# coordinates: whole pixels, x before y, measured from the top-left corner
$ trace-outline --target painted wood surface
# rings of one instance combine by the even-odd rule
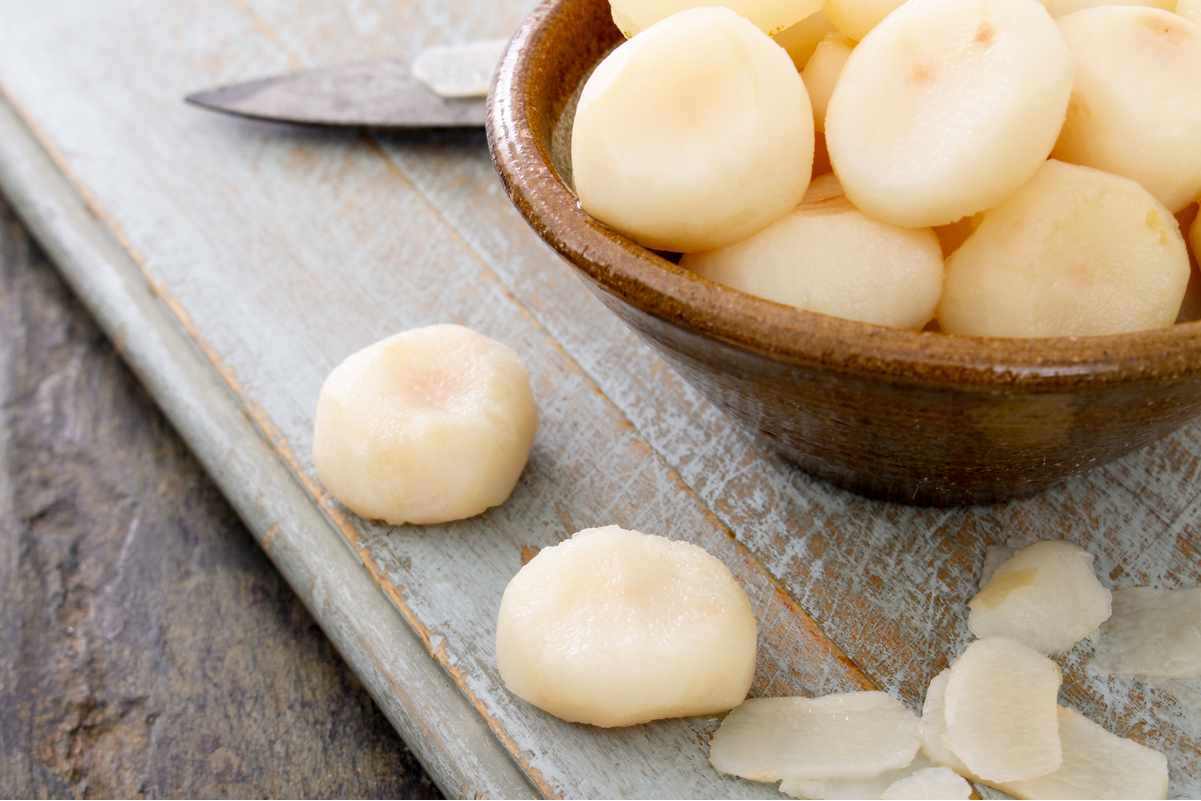
[[[774,796],[773,788],[718,776],[707,765],[707,739],[717,719],[666,721],[620,731],[560,723],[508,694],[495,671],[492,637],[500,593],[528,555],[585,527],[612,523],[695,542],[725,561],[750,594],[760,625],[760,654],[753,694],[814,694],[879,686],[919,710],[926,683],[969,641],[964,603],[975,592],[986,546],[1018,537],[1066,538],[1091,550],[1108,587],[1198,585],[1199,425],[1037,498],[993,507],[926,509],[869,501],[812,479],[765,450],[700,398],[606,311],[517,217],[492,171],[482,132],[370,133],[303,129],[217,117],[181,104],[182,95],[207,86],[304,67],[407,53],[422,45],[506,34],[533,5],[525,0],[434,2],[215,0],[11,0],[0,7],[0,91],[94,217],[169,321],[278,456],[272,472],[226,469],[239,458],[217,428],[180,426],[223,488],[312,609],[331,610],[325,624],[356,672],[384,676],[365,683],[395,721],[412,709],[414,747],[449,792],[505,792],[487,780],[471,786],[474,755],[437,736],[438,711],[402,687],[378,658],[389,648],[356,623],[353,593],[330,599],[350,574],[321,566],[321,554],[339,557],[318,531],[301,547],[302,533],[319,524],[351,546],[374,587],[477,716],[475,724],[506,749],[537,790],[552,796]],[[315,479],[309,454],[314,403],[325,375],[346,355],[393,332],[435,322],[460,322],[516,348],[530,369],[542,420],[529,465],[510,501],[478,518],[442,526],[392,527],[358,520],[325,494]],[[1168,753],[1174,796],[1201,796],[1201,698],[1197,684],[1105,678],[1087,670],[1085,645],[1064,658],[1064,700],[1098,722]],[[297,514],[287,525],[253,510],[278,496],[307,492],[322,521]],[[25,180],[21,213],[37,206],[38,174]],[[317,553],[293,574],[284,548]],[[156,391],[169,414],[188,403]],[[170,346],[149,365],[187,355]],[[121,341],[120,314],[105,325]]]

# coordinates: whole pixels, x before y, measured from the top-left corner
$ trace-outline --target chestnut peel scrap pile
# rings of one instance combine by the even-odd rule
[[[1057,701],[1061,680],[1060,667],[1044,654],[1065,652],[1103,625],[1097,653],[1141,653],[1148,675],[1160,675],[1147,649],[1183,655],[1191,643],[1164,635],[1163,617],[1137,604],[1136,620],[1111,618],[1111,594],[1092,573],[1092,556],[1071,543],[1045,540],[1015,552],[992,571],[970,603],[969,628],[979,638],[929,683],[920,719],[883,693],[852,693],[816,699],[774,698],[749,700],[731,712],[712,739],[711,762],[719,771],[759,781],[780,781],[781,792],[810,799],[898,797],[898,782],[910,798],[968,798],[968,778],[1020,798],[1165,798],[1168,790],[1168,765],[1163,753],[1112,733]],[[1189,614],[1194,625],[1201,621],[1201,598],[1194,590],[1152,591],[1161,608],[1179,609],[1176,623]],[[838,715],[815,714],[816,708],[834,705]]]

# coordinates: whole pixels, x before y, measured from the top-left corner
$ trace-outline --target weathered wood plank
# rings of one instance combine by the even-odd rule
[[[535,792],[446,675],[435,663],[363,570],[362,565],[286,471],[262,432],[256,429],[225,383],[152,293],[131,258],[115,244],[111,229],[104,228],[6,103],[0,101],[0,185],[77,292],[185,439],[292,587],[425,766],[449,795],[527,797]]]
[[[495,671],[490,637],[500,592],[529,549],[551,544],[579,527],[616,523],[698,542],[723,558],[748,589],[762,624],[756,693],[820,693],[876,684],[919,708],[926,681],[968,642],[963,602],[974,593],[986,545],[1029,534],[1073,539],[1094,552],[1108,584],[1196,585],[1198,427],[1033,500],[987,508],[931,510],[867,501],[800,474],[733,426],[621,327],[520,221],[493,176],[481,134],[317,132],[211,117],[176,102],[190,89],[296,67],[397,54],[418,45],[494,34],[518,20],[530,3],[467,1],[453,10],[417,3],[252,2],[75,2],[12,2],[0,12],[0,86],[39,131],[43,142],[245,408],[455,684],[545,793],[568,795],[746,794],[764,789],[717,778],[706,766],[705,737],[716,721],[674,721],[612,733],[559,723],[507,695]],[[531,368],[543,421],[528,470],[508,504],[472,521],[426,528],[379,526],[350,517],[317,486],[309,457],[313,405],[324,375],[349,352],[396,330],[449,319],[515,346]],[[1199,795],[1198,714],[1189,688],[1104,679],[1087,672],[1078,653],[1063,660],[1068,678],[1064,696],[1090,716],[1169,752],[1176,795]]]
[[[137,381],[0,201],[0,795],[7,797],[226,797],[437,797],[436,789]]]

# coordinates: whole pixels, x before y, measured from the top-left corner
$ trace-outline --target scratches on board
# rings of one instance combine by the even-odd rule
[[[89,214],[103,225],[132,262],[140,269],[144,266],[146,259],[145,255],[135,248],[123,228],[89,188],[73,172],[68,161],[46,133],[0,81],[0,94],[27,126],[34,138],[66,178],[79,195]]]
[[[675,492],[690,497],[703,512],[712,534],[703,544],[729,565],[746,586],[761,622],[762,641],[789,645],[762,658],[753,689],[759,695],[796,694],[798,686],[816,694],[826,691],[829,685],[854,685],[868,690],[877,687],[870,677],[828,638],[813,617],[809,615],[727,526],[641,436],[634,436],[629,444],[639,453],[659,458],[663,479]],[[224,364],[216,350],[201,337],[181,303],[159,283],[153,283],[153,291],[171,311],[240,402],[249,417],[348,544],[378,586],[497,737],[509,749],[538,789],[550,797],[559,794],[522,753],[512,734],[488,703],[473,689],[464,672],[448,652],[445,638],[436,638],[406,600],[403,589],[393,582],[362,536],[354,520],[300,464],[276,424],[262,408],[250,400],[235,371]],[[575,528],[566,509],[557,509],[570,535]],[[529,545],[522,550],[523,563],[534,555]],[[610,413],[620,416],[622,412],[614,407]],[[263,540],[269,548],[275,537]],[[821,675],[812,674],[820,665]]]
[[[567,536],[571,536],[575,532],[579,530],[573,519],[570,509],[565,505],[560,503],[556,503],[555,508],[557,515],[562,522]]]
[[[280,529],[279,524],[272,524],[263,534],[261,544],[264,550],[269,554]]]
[[[292,49],[285,44],[278,35],[249,5],[245,0],[233,0],[236,7],[250,18],[255,28],[268,39],[279,47],[286,56],[292,69],[297,70],[303,69],[305,65]]]

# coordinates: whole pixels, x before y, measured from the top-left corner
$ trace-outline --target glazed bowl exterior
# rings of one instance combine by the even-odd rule
[[[527,18],[503,58],[490,95],[487,127],[492,159],[514,204],[537,233],[574,268],[598,297],[715,405],[805,470],[852,491],[893,501],[946,505],[991,502],[1028,495],[1149,444],[1193,419],[1201,409],[1201,322],[1121,336],[1017,340],[974,338],[887,328],[812,313],[760,299],[703,279],[586,215],[570,187],[570,124],[578,91],[592,69],[622,38],[610,17],[608,0],[547,0]]]

